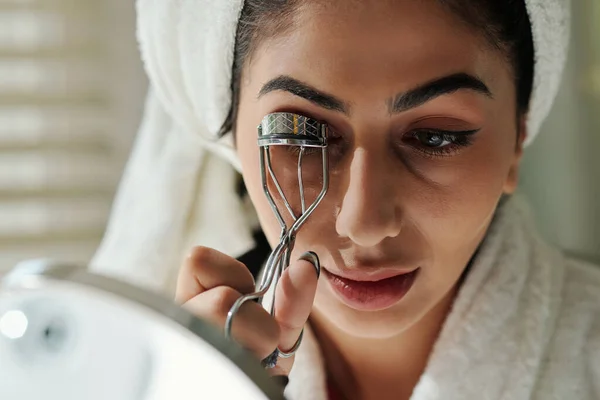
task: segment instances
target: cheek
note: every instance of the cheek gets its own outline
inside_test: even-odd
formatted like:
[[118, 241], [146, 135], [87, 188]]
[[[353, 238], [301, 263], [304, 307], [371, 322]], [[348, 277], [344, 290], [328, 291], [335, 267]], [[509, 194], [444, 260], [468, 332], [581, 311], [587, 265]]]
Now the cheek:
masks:
[[427, 183], [415, 183], [413, 187], [413, 195], [407, 203], [407, 215], [412, 219], [412, 223], [424, 238], [432, 253], [433, 262], [446, 268], [452, 265], [464, 266], [483, 238], [493, 216], [498, 201], [502, 195], [510, 166], [515, 156], [513, 141], [509, 139], [509, 135], [516, 135], [512, 129], [501, 129], [497, 131], [481, 132], [482, 136], [466, 153], [452, 160], [436, 163], [430, 163], [421, 171]]

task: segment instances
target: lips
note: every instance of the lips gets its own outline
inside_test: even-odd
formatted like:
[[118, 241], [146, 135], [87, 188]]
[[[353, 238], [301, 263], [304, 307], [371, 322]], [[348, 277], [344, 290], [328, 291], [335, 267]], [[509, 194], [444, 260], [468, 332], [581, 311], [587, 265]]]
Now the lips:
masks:
[[419, 269], [416, 269], [410, 272], [401, 273], [391, 270], [372, 273], [359, 272], [345, 273], [343, 277], [332, 273], [323, 269], [324, 274], [330, 287], [339, 299], [348, 306], [355, 309], [365, 311], [376, 311], [388, 308], [398, 303], [409, 291], [418, 275]]

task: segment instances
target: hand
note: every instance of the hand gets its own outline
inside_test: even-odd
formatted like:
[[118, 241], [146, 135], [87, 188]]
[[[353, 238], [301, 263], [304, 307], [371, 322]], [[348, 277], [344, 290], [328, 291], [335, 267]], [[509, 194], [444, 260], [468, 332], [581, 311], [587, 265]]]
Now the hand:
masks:
[[[246, 302], [234, 317], [232, 327], [232, 337], [261, 360], [268, 357], [277, 347], [286, 353], [294, 346], [311, 312], [318, 280], [318, 270], [310, 261], [298, 260], [290, 265], [280, 279], [276, 291], [275, 317], [271, 316], [261, 305], [255, 302]], [[247, 267], [235, 259], [213, 249], [202, 247], [195, 247], [179, 272], [176, 293], [176, 301], [197, 316], [212, 323], [223, 331], [227, 314], [235, 301], [241, 296], [255, 291], [255, 282]], [[279, 359], [276, 367], [269, 371], [274, 375], [288, 375], [295, 357], [287, 359]]]

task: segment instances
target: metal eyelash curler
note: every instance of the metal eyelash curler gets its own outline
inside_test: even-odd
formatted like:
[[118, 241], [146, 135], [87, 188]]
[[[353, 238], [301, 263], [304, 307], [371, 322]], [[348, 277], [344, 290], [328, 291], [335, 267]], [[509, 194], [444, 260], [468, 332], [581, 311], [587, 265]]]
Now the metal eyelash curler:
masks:
[[[280, 242], [271, 253], [267, 260], [262, 278], [254, 293], [248, 294], [241, 297], [235, 302], [228, 313], [225, 325], [225, 337], [230, 339], [234, 316], [246, 301], [261, 301], [263, 297], [272, 286], [276, 286], [283, 272], [290, 265], [290, 258], [297, 232], [323, 199], [328, 189], [329, 181], [327, 141], [328, 126], [310, 118], [293, 113], [282, 112], [266, 115], [258, 127], [258, 140], [262, 183], [264, 192], [281, 227]], [[296, 216], [275, 175], [272, 165], [271, 152], [271, 146], [295, 146], [299, 148], [297, 167], [301, 209], [301, 214]], [[322, 166], [322, 189], [313, 203], [307, 207], [305, 199], [302, 172], [302, 163], [304, 154], [307, 148], [321, 148]], [[278, 358], [287, 358], [292, 356], [300, 346], [302, 339], [302, 333], [293, 347], [287, 353], [277, 348], [273, 353], [262, 362], [265, 368], [274, 368]], [[289, 228], [274, 200], [274, 194], [278, 195], [282, 201], [293, 222]], [[268, 184], [269, 177], [275, 186], [276, 193], [271, 193]], [[275, 295], [273, 295], [270, 311], [272, 316], [275, 312]], [[321, 269], [317, 262], [316, 268]], [[313, 259], [318, 261], [317, 257]]]

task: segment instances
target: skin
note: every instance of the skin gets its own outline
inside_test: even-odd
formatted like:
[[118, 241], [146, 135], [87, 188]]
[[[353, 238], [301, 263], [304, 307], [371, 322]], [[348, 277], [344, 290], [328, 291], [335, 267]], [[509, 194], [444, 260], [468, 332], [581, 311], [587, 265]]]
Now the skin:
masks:
[[[279, 111], [296, 112], [325, 122], [331, 126], [329, 193], [297, 236], [293, 258], [311, 249], [318, 254], [324, 269], [333, 273], [421, 268], [413, 287], [399, 303], [378, 311], [359, 311], [344, 304], [322, 276], [317, 285], [309, 262], [296, 262], [288, 269], [278, 290], [280, 311], [275, 325], [259, 309], [249, 310], [245, 325], [266, 328], [270, 342], [257, 345], [260, 339], [248, 338], [242, 341], [263, 358], [277, 342], [281, 348], [291, 348], [305, 320], [309, 319], [323, 350], [330, 382], [347, 399], [409, 398], [423, 370], [457, 290], [465, 268], [484, 237], [502, 195], [515, 192], [526, 118], [517, 118], [513, 71], [503, 55], [480, 35], [432, 0], [424, 1], [377, 1], [308, 3], [298, 10], [288, 31], [261, 42], [243, 72], [239, 114], [236, 126], [237, 145], [245, 182], [267, 238], [273, 246], [278, 243], [280, 228], [262, 191], [255, 129], [266, 114]], [[491, 92], [489, 96], [472, 89], [461, 89], [400, 113], [390, 113], [391, 98], [429, 82], [459, 72], [480, 78]], [[183, 271], [178, 297], [198, 313], [222, 324], [224, 311], [235, 299], [236, 293], [228, 293], [220, 308], [200, 297], [211, 291], [188, 282], [203, 282], [197, 278], [212, 262], [192, 260]], [[286, 91], [276, 90], [260, 96], [264, 84], [279, 76], [288, 76], [344, 101], [348, 113], [327, 109]], [[423, 129], [476, 130], [469, 147], [449, 146], [444, 154], [434, 154], [411, 134]], [[277, 175], [289, 199], [299, 199], [295, 177], [297, 156], [279, 148], [273, 155]], [[320, 154], [305, 156], [305, 183], [310, 203], [320, 190]], [[251, 291], [251, 276], [232, 283], [221, 272], [211, 272], [220, 277], [209, 287], [237, 287], [237, 294]], [[293, 360], [282, 362], [282, 373], [287, 373]], [[292, 201], [295, 210], [299, 210], [299, 201]]]

